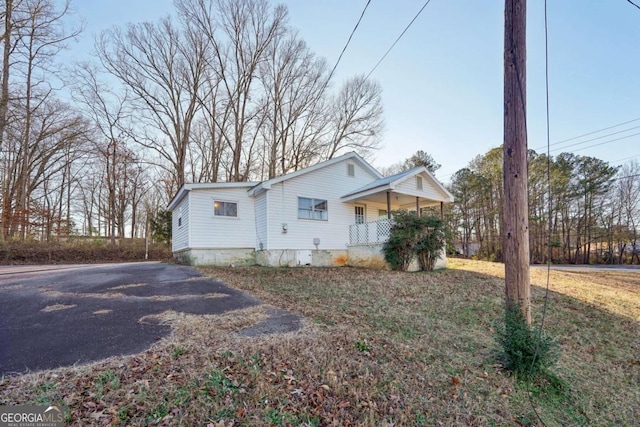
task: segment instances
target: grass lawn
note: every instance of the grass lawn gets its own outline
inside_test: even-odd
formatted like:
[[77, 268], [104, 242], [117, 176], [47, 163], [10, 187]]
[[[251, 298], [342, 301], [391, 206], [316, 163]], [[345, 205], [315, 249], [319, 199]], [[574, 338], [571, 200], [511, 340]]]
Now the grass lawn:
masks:
[[[567, 383], [564, 391], [542, 389], [538, 384], [524, 385], [503, 372], [495, 360], [492, 322], [501, 317], [504, 288], [502, 265], [482, 262], [449, 260], [449, 270], [432, 273], [403, 273], [347, 268], [206, 268], [202, 272], [260, 298], [266, 305], [219, 316], [201, 316], [167, 313], [158, 317], [174, 327], [173, 335], [142, 354], [111, 359], [86, 366], [43, 372], [0, 380], [0, 404], [36, 403], [68, 405], [70, 425], [201, 425], [218, 427], [287, 425], [446, 426], [540, 426], [528, 396], [547, 426], [634, 426], [640, 419], [640, 273], [551, 271], [549, 307], [546, 318], [546, 331], [558, 339], [562, 352], [554, 373]], [[270, 304], [305, 316], [304, 326], [299, 332], [255, 338], [239, 337], [234, 331], [262, 320]], [[532, 270], [534, 320], [540, 320], [547, 270]]]

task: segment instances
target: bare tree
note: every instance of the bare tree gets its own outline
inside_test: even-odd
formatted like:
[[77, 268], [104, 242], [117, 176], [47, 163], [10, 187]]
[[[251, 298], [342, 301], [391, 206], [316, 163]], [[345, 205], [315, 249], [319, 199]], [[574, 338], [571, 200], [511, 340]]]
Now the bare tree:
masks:
[[[39, 151], [36, 145], [41, 138], [32, 127], [40, 110], [52, 107], [52, 80], [56, 79], [57, 73], [53, 66], [56, 55], [65, 47], [67, 41], [79, 34], [80, 29], [66, 30], [63, 22], [69, 11], [69, 3], [65, 2], [59, 9], [53, 0], [6, 0], [3, 4], [3, 18], [4, 30], [2, 39], [3, 47], [2, 87], [0, 91], [0, 143], [8, 154], [5, 159], [5, 174], [2, 191], [3, 203], [2, 207], [3, 237], [14, 233], [17, 223], [19, 236], [24, 240], [29, 224], [29, 217], [31, 186], [33, 179], [29, 174], [34, 168], [35, 160], [30, 157], [34, 151]], [[13, 120], [12, 128], [8, 134], [9, 119]], [[48, 116], [52, 111], [44, 111], [44, 116]]]
[[384, 128], [383, 112], [381, 100], [382, 89], [378, 83], [367, 79], [363, 76], [357, 76], [346, 81], [336, 98], [332, 103], [333, 107], [331, 113], [331, 133], [323, 154], [323, 158], [330, 159], [346, 149], [353, 149], [365, 155], [379, 147], [382, 132]]
[[[620, 216], [625, 219], [622, 224], [628, 232], [631, 254], [631, 263], [636, 259], [640, 264], [640, 249], [638, 240], [638, 236], [640, 223], [640, 164], [636, 161], [631, 161], [621, 167], [619, 174], [620, 176], [618, 183], [618, 191], [620, 207], [622, 215]], [[622, 260], [624, 250], [620, 250], [620, 260]]]
[[[131, 24], [124, 30], [117, 28], [103, 32], [96, 44], [97, 53], [103, 66], [134, 94], [133, 103], [137, 128], [128, 134], [143, 147], [155, 152], [168, 164], [161, 164], [171, 175], [179, 188], [185, 181], [187, 152], [193, 123], [200, 107], [198, 95], [204, 74], [206, 62], [205, 54], [208, 41], [198, 33], [183, 23], [179, 28], [169, 16], [156, 23]], [[140, 133], [140, 127], [145, 127]]]
[[282, 6], [273, 6], [265, 0], [220, 0], [216, 2], [205, 0], [178, 0], [176, 3], [180, 14], [184, 17], [208, 39], [209, 43], [210, 72], [216, 75], [216, 83], [210, 86], [211, 91], [207, 96], [222, 100], [223, 107], [219, 114], [214, 117], [217, 131], [230, 152], [230, 161], [227, 172], [227, 181], [242, 181], [248, 179], [254, 155], [260, 150], [256, 146], [263, 117], [262, 111], [264, 104], [256, 93], [258, 66], [264, 61], [267, 50], [274, 40], [286, 32], [286, 9]]
[[125, 88], [121, 93], [117, 93], [111, 89], [99, 79], [99, 70], [89, 63], [77, 64], [73, 77], [73, 89], [72, 96], [79, 104], [84, 106], [84, 112], [91, 120], [94, 126], [95, 132], [92, 142], [98, 163], [103, 165], [103, 176], [106, 187], [107, 198], [105, 208], [104, 217], [106, 224], [107, 235], [110, 239], [111, 243], [115, 244], [116, 235], [123, 236], [123, 206], [117, 207], [117, 202], [122, 196], [117, 194], [120, 177], [122, 171], [121, 160], [128, 161], [132, 155], [127, 154], [131, 151], [127, 146], [123, 129], [130, 116], [128, 108], [129, 95]]
[[312, 161], [318, 158], [320, 149], [320, 136], [326, 122], [326, 113], [322, 98], [327, 67], [326, 61], [315, 56], [295, 32], [287, 36], [274, 38], [267, 51], [267, 59], [261, 64], [260, 75], [266, 98], [265, 106], [264, 147], [267, 177], [271, 178], [306, 166]]

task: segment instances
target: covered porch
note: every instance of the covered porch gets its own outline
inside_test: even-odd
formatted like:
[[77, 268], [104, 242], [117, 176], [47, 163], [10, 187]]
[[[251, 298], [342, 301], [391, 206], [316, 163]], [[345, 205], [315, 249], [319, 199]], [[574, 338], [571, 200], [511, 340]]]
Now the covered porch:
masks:
[[[365, 267], [385, 267], [386, 263], [382, 251], [383, 244], [388, 240], [393, 223], [392, 212], [400, 210], [416, 211], [418, 215], [433, 214], [443, 217], [444, 203], [449, 203], [453, 201], [453, 197], [435, 177], [424, 167], [418, 167], [389, 177], [383, 178], [355, 191], [345, 195], [341, 199], [344, 203], [349, 204], [353, 207], [354, 221], [349, 227], [348, 259], [350, 265]], [[436, 268], [446, 268], [446, 256], [443, 252], [442, 258], [436, 263]], [[413, 268], [417, 269], [417, 263]]]
[[376, 181], [364, 187], [345, 195], [340, 199], [345, 203], [353, 204], [354, 213], [354, 222], [349, 228], [349, 245], [366, 245], [383, 243], [388, 239], [392, 223], [392, 212], [398, 210], [416, 211], [419, 215], [428, 214], [436, 214], [443, 218], [444, 203], [449, 203], [453, 201], [453, 197], [435, 177], [424, 167], [418, 167]]
[[353, 201], [354, 211], [354, 223], [349, 226], [349, 245], [363, 245], [379, 243], [383, 243], [389, 238], [391, 227], [393, 223], [392, 211], [403, 210], [416, 212], [420, 215], [438, 215], [443, 219], [444, 202], [430, 200], [389, 191], [377, 197], [365, 197]]

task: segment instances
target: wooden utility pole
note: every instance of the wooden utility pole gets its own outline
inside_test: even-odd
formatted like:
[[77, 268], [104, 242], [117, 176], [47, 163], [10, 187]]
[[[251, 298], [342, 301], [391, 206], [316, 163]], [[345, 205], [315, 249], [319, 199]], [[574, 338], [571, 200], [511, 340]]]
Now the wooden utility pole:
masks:
[[527, 191], [527, 149], [526, 116], [526, 0], [505, 0], [504, 86], [504, 152], [503, 175], [504, 184], [503, 231], [503, 251], [505, 266], [506, 301], [519, 304], [529, 324], [531, 324], [529, 256], [528, 196]]

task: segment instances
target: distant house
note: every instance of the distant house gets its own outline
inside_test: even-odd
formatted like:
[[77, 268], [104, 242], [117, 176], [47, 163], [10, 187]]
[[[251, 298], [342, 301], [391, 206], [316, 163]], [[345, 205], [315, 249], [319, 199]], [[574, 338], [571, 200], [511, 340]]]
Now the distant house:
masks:
[[172, 249], [175, 257], [195, 265], [252, 265], [279, 266], [384, 265], [380, 246], [388, 238], [390, 226], [390, 212], [397, 209], [419, 210], [428, 206], [438, 206], [453, 201], [453, 197], [425, 167], [419, 167], [385, 178], [360, 156], [352, 152], [295, 172], [261, 182], [186, 184], [179, 190], [168, 206], [173, 215], [173, 238]]

